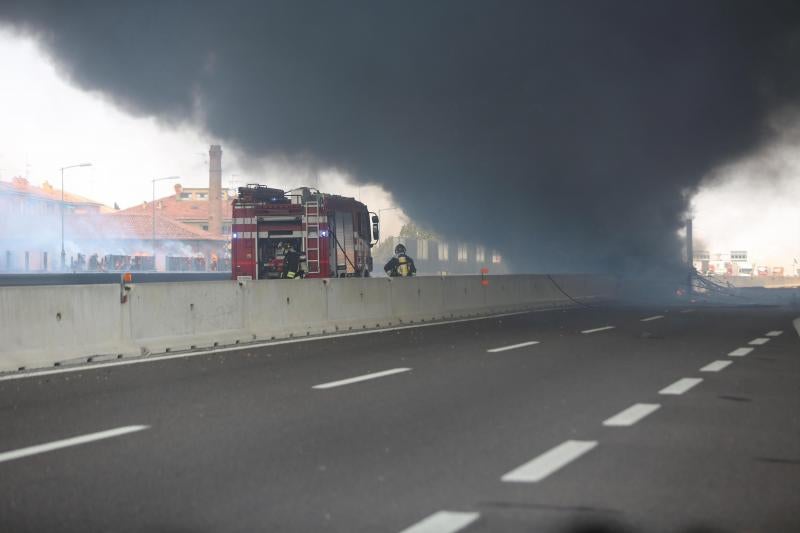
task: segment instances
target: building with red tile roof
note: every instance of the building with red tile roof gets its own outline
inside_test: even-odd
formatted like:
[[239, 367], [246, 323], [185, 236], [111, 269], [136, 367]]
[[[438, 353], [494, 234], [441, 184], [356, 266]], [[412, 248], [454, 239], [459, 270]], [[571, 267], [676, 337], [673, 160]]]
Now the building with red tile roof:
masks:
[[[175, 187], [175, 194], [156, 199], [156, 211], [162, 215], [205, 231], [209, 231], [210, 225], [210, 211], [209, 188], [183, 188], [179, 183]], [[222, 214], [222, 235], [230, 235], [232, 220], [232, 197], [223, 191], [223, 197], [218, 200], [221, 205], [220, 210]], [[122, 213], [139, 214], [152, 211], [152, 206], [150, 202], [143, 203], [120, 211]]]
[[[139, 240], [153, 240], [153, 217], [152, 212], [141, 213], [117, 212], [102, 215], [102, 227], [100, 233], [109, 238]], [[206, 231], [176, 220], [161, 213], [156, 212], [155, 236], [157, 241], [195, 241], [224, 242], [228, 240], [223, 236], [215, 236]]]
[[[0, 181], [0, 210], [6, 215], [44, 215], [50, 213], [60, 213], [62, 198], [61, 190], [55, 188], [46, 181], [40, 186], [32, 185], [27, 179], [20, 177], [14, 177], [11, 182]], [[111, 210], [99, 202], [65, 191], [62, 196], [66, 212], [78, 214], [97, 213]]]
[[[166, 267], [166, 257], [205, 257], [210, 265], [213, 258], [226, 258], [228, 249], [228, 238], [222, 235], [213, 235], [199, 227], [170, 217], [166, 209], [156, 210], [155, 239], [153, 233], [153, 205], [147, 205], [147, 209], [114, 210], [96, 201], [68, 192], [64, 193], [64, 222], [62, 231], [61, 214], [61, 192], [45, 182], [41, 187], [32, 185], [23, 178], [15, 178], [10, 182], [0, 182], [0, 256], [0, 271], [48, 271], [59, 269], [62, 235], [66, 254], [65, 265], [75, 264], [81, 257], [113, 255], [152, 255], [155, 248], [159, 270]], [[208, 201], [193, 200], [182, 204], [173, 212], [203, 213], [208, 217]]]

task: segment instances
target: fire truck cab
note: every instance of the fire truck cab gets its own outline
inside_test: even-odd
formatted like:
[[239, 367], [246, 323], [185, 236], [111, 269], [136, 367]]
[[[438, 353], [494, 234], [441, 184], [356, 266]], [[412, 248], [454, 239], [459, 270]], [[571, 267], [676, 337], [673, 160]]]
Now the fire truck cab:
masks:
[[313, 278], [344, 277], [367, 277], [372, 270], [371, 248], [377, 243], [379, 236], [379, 221], [377, 215], [368, 211], [367, 206], [353, 198], [325, 194], [307, 187], [286, 191], [259, 185], [239, 187], [238, 196], [233, 202], [232, 249], [232, 279], [272, 279], [282, 277], [284, 255], [291, 245], [301, 256], [301, 276]]

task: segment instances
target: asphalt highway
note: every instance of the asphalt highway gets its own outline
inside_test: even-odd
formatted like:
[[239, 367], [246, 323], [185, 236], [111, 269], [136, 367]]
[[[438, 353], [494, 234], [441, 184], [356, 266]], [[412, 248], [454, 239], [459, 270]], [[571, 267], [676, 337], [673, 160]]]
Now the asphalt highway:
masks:
[[68, 368], [41, 376], [0, 376], [0, 531], [129, 532], [254, 532], [259, 531], [432, 533], [612, 531], [651, 532], [799, 532], [800, 520], [800, 340], [793, 324], [800, 310], [766, 306], [716, 307], [635, 307], [609, 306], [529, 313], [348, 336], [86, 369]]

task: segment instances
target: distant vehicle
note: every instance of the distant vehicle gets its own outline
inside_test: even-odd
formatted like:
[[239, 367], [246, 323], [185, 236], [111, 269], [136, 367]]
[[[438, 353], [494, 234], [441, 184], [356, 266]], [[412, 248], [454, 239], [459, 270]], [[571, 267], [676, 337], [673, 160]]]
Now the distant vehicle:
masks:
[[775, 276], [784, 276], [784, 267], [773, 267], [772, 271], [772, 275]]
[[281, 277], [286, 246], [291, 244], [301, 257], [301, 271], [303, 276], [313, 278], [346, 277], [368, 277], [374, 265], [370, 250], [379, 239], [379, 220], [376, 214], [368, 211], [367, 206], [353, 198], [327, 194], [305, 187], [288, 191], [252, 184], [240, 188], [233, 204], [232, 247], [232, 279], [275, 279]]
[[728, 272], [728, 264], [724, 261], [709, 261], [708, 266], [708, 273], [717, 276], [725, 276]]
[[737, 262], [736, 276], [743, 277], [753, 277], [753, 266], [749, 263]]
[[710, 261], [708, 267], [708, 273], [711, 275], [721, 276], [732, 275], [733, 271], [733, 264], [725, 261], [718, 261]]
[[769, 267], [765, 266], [758, 266], [757, 269], [757, 275], [760, 276], [768, 276], [769, 274]]

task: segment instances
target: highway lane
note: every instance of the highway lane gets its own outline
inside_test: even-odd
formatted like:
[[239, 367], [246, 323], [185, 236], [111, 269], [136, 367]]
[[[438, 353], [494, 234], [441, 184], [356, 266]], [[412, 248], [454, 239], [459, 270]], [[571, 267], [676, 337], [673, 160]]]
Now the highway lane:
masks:
[[[269, 347], [36, 378], [0, 382], [0, 452], [115, 428], [148, 425], [146, 430], [0, 463], [0, 526], [13, 531], [144, 531], [401, 531], [440, 511], [462, 511], [475, 519], [463, 531], [558, 531], [574, 517], [621, 520], [654, 532], [693, 523], [713, 523], [734, 531], [768, 524], [775, 531], [799, 529], [791, 510], [798, 506], [797, 336], [790, 323], [798, 313], [776, 308], [701, 309], [685, 314], [678, 309], [609, 307], [547, 312]], [[502, 476], [569, 440], [598, 443], [583, 455], [535, 483], [500, 481]], [[639, 402], [661, 407], [628, 426], [603, 426], [603, 422]], [[726, 354], [775, 329], [785, 332], [740, 359]], [[678, 397], [661, 395], [658, 391], [686, 376], [704, 381]], [[312, 387], [392, 369], [411, 369], [326, 389]], [[714, 374], [699, 369], [720, 358], [734, 363]], [[580, 333], [612, 325], [614, 329]], [[520, 345], [497, 353], [488, 350]]]

